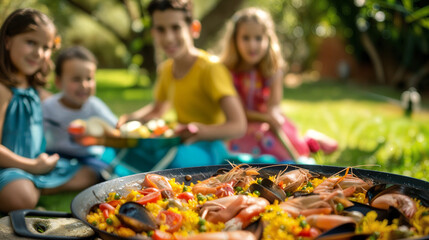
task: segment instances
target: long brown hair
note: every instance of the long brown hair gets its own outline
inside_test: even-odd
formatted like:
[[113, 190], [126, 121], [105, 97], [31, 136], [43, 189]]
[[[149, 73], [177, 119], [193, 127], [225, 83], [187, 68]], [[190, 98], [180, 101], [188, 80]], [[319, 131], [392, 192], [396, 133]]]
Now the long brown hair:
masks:
[[[18, 82], [12, 75], [17, 71], [11, 60], [9, 51], [6, 48], [6, 39], [7, 39], [20, 34], [32, 31], [41, 24], [51, 27], [56, 31], [56, 29], [51, 19], [44, 14], [34, 9], [25, 8], [16, 10], [7, 17], [0, 29], [0, 82], [9, 87], [17, 86]], [[40, 70], [28, 77], [28, 81], [31, 86], [44, 86], [47, 81], [47, 77], [53, 66], [52, 62], [49, 58], [48, 62], [44, 62]], [[56, 38], [54, 45], [54, 49], [59, 47], [59, 43]]]
[[220, 57], [221, 62], [225, 64], [225, 66], [231, 70], [235, 70], [243, 60], [238, 51], [236, 42], [237, 32], [239, 25], [244, 22], [253, 21], [264, 27], [265, 33], [269, 39], [269, 46], [266, 54], [257, 65], [257, 67], [263, 75], [265, 77], [270, 77], [280, 70], [284, 70], [285, 63], [281, 53], [281, 50], [277, 36], [275, 32], [275, 27], [272, 19], [269, 13], [259, 8], [253, 7], [248, 8], [236, 12], [228, 23], [227, 29], [224, 38], [224, 40]]

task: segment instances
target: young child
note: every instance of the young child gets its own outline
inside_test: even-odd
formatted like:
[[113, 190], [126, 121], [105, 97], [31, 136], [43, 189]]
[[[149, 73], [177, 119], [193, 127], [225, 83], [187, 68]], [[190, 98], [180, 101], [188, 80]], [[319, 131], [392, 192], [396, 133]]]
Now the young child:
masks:
[[56, 76], [55, 81], [56, 86], [61, 92], [50, 97], [43, 102], [43, 112], [46, 141], [46, 151], [49, 153], [57, 153], [62, 157], [70, 159], [76, 159], [85, 166], [90, 166], [94, 173], [87, 177], [93, 177], [95, 172], [99, 176], [100, 171], [108, 166], [104, 162], [100, 160], [105, 150], [103, 146], [95, 146], [85, 147], [73, 141], [68, 132], [67, 129], [71, 122], [77, 119], [81, 119], [86, 120], [92, 117], [97, 117], [114, 127], [117, 122], [117, 118], [106, 105], [100, 99], [95, 96], [96, 86], [96, 82], [95, 75], [97, 67], [97, 61], [94, 55], [87, 49], [81, 46], [75, 46], [64, 50], [57, 56], [55, 72]]
[[240, 10], [233, 16], [226, 33], [225, 42], [221, 56], [221, 61], [229, 68], [233, 75], [234, 84], [244, 106], [248, 122], [247, 133], [243, 137], [230, 141], [230, 151], [235, 152], [244, 152], [256, 155], [270, 154], [276, 157], [278, 161], [296, 160], [301, 156], [309, 156], [310, 150], [316, 150], [320, 146], [327, 153], [333, 152], [337, 147], [336, 141], [314, 130], [309, 131], [304, 138], [300, 138], [297, 130], [293, 123], [282, 114], [279, 106], [283, 96], [283, 90], [282, 80], [284, 76], [283, 71], [285, 64], [281, 54], [281, 49], [275, 31], [275, 27], [270, 15], [261, 9], [252, 7]]
[[42, 88], [46, 81], [46, 77], [49, 72], [51, 52], [59, 43], [54, 24], [47, 16], [38, 11], [31, 9], [18, 9], [9, 15], [0, 29], [0, 175], [0, 212], [7, 212], [18, 209], [29, 208], [35, 208], [42, 190], [44, 193], [65, 190], [79, 190], [87, 187], [94, 183], [84, 177], [88, 171], [75, 162], [60, 158], [57, 154], [49, 155], [44, 152], [43, 123], [40, 97], [44, 97]]
[[[158, 67], [158, 77], [154, 92], [154, 102], [129, 115], [119, 117], [118, 127], [129, 120], [138, 120], [144, 122], [154, 118], [161, 118], [171, 105], [176, 111], [181, 130], [178, 131], [184, 143], [177, 148], [177, 153], [167, 168], [176, 168], [217, 164], [223, 161], [224, 157], [228, 155], [226, 148], [221, 140], [239, 137], [245, 132], [246, 126], [245, 116], [232, 82], [230, 73], [222, 64], [214, 61], [212, 56], [194, 46], [193, 39], [199, 36], [201, 24], [192, 18], [192, 0], [152, 0], [148, 7], [152, 20], [152, 26], [151, 30], [155, 45], [164, 51], [168, 59]], [[159, 157], [146, 164], [148, 168], [159, 160]], [[147, 161], [142, 159], [146, 154], [142, 154], [139, 161]]]

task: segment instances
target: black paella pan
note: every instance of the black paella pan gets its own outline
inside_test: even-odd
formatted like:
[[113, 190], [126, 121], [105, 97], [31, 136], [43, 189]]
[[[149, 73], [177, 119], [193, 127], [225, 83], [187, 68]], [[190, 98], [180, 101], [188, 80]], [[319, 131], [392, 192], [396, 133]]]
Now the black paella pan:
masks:
[[[105, 198], [111, 191], [122, 192], [126, 192], [131, 188], [139, 188], [141, 183], [144, 179], [146, 172], [125, 177], [115, 179], [95, 185], [79, 193], [73, 200], [71, 204], [72, 215], [79, 219], [89, 226], [104, 239], [130, 239], [128, 238], [121, 238], [117, 236], [98, 229], [87, 222], [86, 217], [91, 207], [99, 203], [103, 203]], [[173, 169], [151, 172], [171, 178], [175, 178], [177, 182], [183, 182], [187, 185], [210, 177], [217, 172], [218, 169], [223, 168], [231, 169], [230, 165], [218, 165], [214, 166], [196, 167], [191, 168]], [[353, 169], [353, 173], [364, 179], [370, 179], [377, 183], [387, 183], [405, 185], [409, 187], [424, 190], [429, 190], [429, 182], [413, 178], [395, 174], [369, 170], [361, 169]], [[305, 168], [315, 173], [329, 176], [344, 170], [344, 167], [313, 165], [289, 165], [287, 171], [293, 170], [297, 167]], [[254, 164], [249, 166], [258, 167], [263, 167], [262, 173], [266, 173], [270, 175], [274, 175], [288, 167], [284, 165]], [[192, 180], [188, 181], [184, 178], [188, 175], [192, 176]]]
[[[123, 194], [127, 194], [130, 189], [140, 189], [143, 181], [147, 173], [140, 173], [103, 182], [88, 188], [78, 194], [73, 200], [71, 204], [71, 211], [73, 216], [79, 219], [94, 230], [95, 233], [104, 240], [113, 239], [133, 239], [131, 238], [123, 238], [99, 229], [90, 224], [86, 221], [86, 217], [92, 207], [97, 204], [104, 202], [109, 193], [114, 191]], [[170, 169], [152, 172], [169, 178], [175, 178], [177, 182], [183, 182], [187, 185], [209, 178], [221, 168], [232, 169], [231, 165], [218, 165], [214, 166], [210, 166], [174, 169]], [[421, 190], [428, 191], [429, 187], [429, 182], [405, 176], [389, 173], [370, 170], [360, 169], [353, 169], [354, 174], [363, 179], [370, 179], [377, 183], [397, 184]], [[289, 171], [296, 169], [297, 167], [307, 169], [314, 173], [326, 176], [333, 175], [345, 169], [344, 167], [315, 165], [283, 165], [261, 164], [251, 164], [248, 166], [264, 168], [259, 173], [270, 175], [275, 175], [284, 170]], [[191, 180], [186, 180], [187, 176], [192, 176]]]

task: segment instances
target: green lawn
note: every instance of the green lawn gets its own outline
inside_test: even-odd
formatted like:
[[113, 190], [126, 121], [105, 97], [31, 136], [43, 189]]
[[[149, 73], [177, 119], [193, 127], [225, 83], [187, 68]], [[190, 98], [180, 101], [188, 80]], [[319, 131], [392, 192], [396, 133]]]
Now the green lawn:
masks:
[[[411, 118], [404, 117], [403, 110], [396, 103], [395, 99], [399, 99], [401, 93], [385, 87], [371, 87], [363, 88], [359, 86], [342, 82], [327, 81], [305, 83], [296, 88], [285, 89], [282, 108], [287, 116], [294, 121], [302, 134], [308, 129], [312, 128], [327, 134], [339, 141], [339, 150], [330, 156], [317, 155], [316, 159], [318, 164], [346, 166], [354, 166], [367, 165], [361, 168], [391, 172], [421, 179], [429, 180], [429, 124], [429, 111], [415, 112]], [[135, 110], [149, 102], [152, 97], [151, 89], [147, 87], [150, 79], [143, 77], [138, 80], [125, 70], [99, 70], [97, 74], [98, 84], [97, 95], [109, 105], [118, 116]], [[43, 196], [38, 204], [50, 210], [69, 211], [69, 204], [75, 193], [50, 196]]]
[[[302, 132], [310, 128], [321, 131], [337, 139], [340, 145], [340, 150], [330, 156], [323, 156], [318, 163], [322, 164], [347, 166], [372, 165], [369, 169], [391, 172], [428, 180], [429, 166], [429, 147], [428, 143], [429, 133], [429, 127], [426, 123], [429, 119], [429, 112], [420, 111], [410, 118], [404, 117], [403, 110], [396, 104], [386, 101], [384, 97], [373, 95], [377, 90], [360, 89], [356, 86], [352, 86], [330, 82], [326, 83], [318, 83], [306, 84], [296, 89], [285, 89], [285, 99], [283, 103], [284, 111], [299, 127]], [[397, 93], [398, 99], [401, 93]], [[392, 92], [393, 98], [396, 93]]]

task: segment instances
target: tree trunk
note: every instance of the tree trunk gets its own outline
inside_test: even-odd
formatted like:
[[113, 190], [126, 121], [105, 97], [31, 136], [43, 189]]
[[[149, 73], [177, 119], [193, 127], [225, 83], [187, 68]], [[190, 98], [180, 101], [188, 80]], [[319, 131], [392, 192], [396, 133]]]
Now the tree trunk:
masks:
[[81, 3], [74, 0], [66, 0], [70, 5], [74, 7], [87, 14], [103, 27], [111, 33], [121, 42], [126, 46], [128, 46], [129, 42], [130, 42], [129, 39], [122, 37], [120, 33], [113, 28], [110, 24], [106, 22], [102, 19], [98, 17], [94, 14], [92, 9], [88, 9], [81, 4]]
[[[142, 68], [147, 70], [150, 76], [154, 75], [156, 72], [156, 67], [157, 65], [155, 59], [155, 50], [152, 44], [145, 44], [141, 50], [140, 54], [142, 55], [144, 60], [141, 67]], [[150, 78], [151, 80], [151, 84], [153, 84], [155, 80], [155, 79]]]
[[373, 43], [369, 37], [367, 33], [363, 32], [361, 38], [362, 43], [370, 58], [374, 67], [377, 82], [382, 84], [385, 83], [385, 76], [380, 56], [377, 51]]
[[425, 76], [429, 74], [429, 61], [421, 67], [417, 72], [418, 73], [413, 74], [411, 78], [409, 80], [405, 80], [407, 81], [407, 86], [409, 87], [413, 87], [417, 88], [417, 87], [419, 83], [423, 78]]
[[404, 80], [404, 77], [406, 72], [406, 68], [405, 66], [401, 64], [395, 72], [394, 77], [393, 75], [392, 83], [393, 85], [397, 85], [398, 84]]

